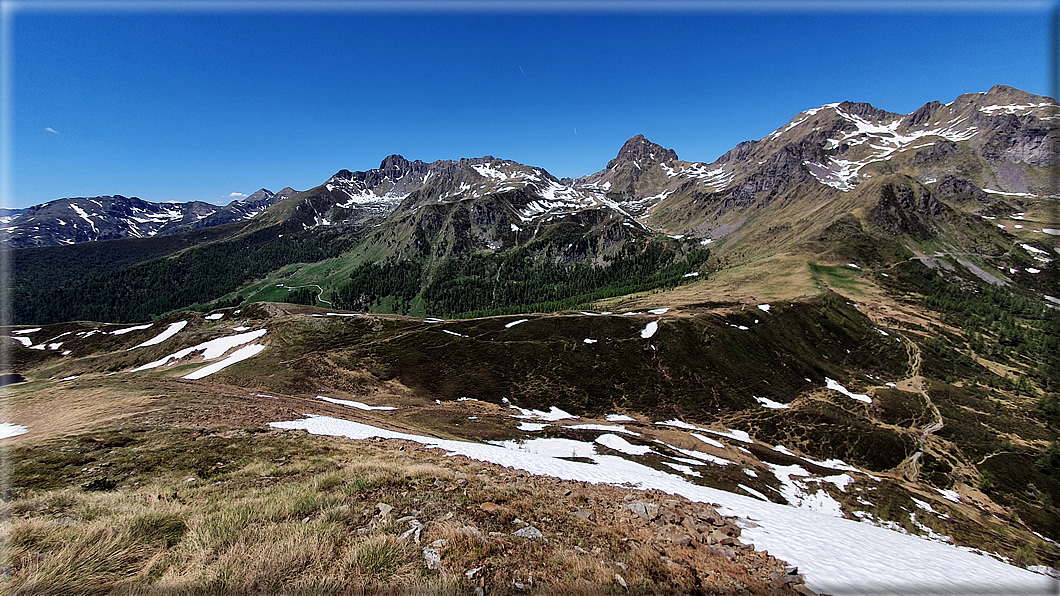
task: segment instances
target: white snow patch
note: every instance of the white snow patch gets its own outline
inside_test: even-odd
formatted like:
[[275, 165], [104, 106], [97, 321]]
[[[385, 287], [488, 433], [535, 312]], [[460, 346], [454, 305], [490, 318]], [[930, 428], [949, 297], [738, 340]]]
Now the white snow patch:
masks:
[[665, 308], [659, 308], [653, 309], [646, 311], [650, 314], [656, 315], [660, 315], [664, 314], [669, 311], [669, 308], [663, 307]]
[[598, 342], [598, 340], [589, 338], [586, 338], [582, 341], [586, 344], [593, 344]]
[[543, 423], [533, 423], [524, 421], [519, 424], [517, 428], [520, 430], [525, 431], [534, 432], [542, 430], [551, 425]]
[[759, 404], [766, 408], [773, 409], [786, 409], [790, 408], [790, 405], [779, 402], [777, 402], [765, 397], [753, 396], [755, 400], [759, 401]]
[[797, 457], [796, 455], [781, 444], [777, 444], [774, 448], [774, 452], [775, 451], [791, 456]]
[[[482, 447], [492, 446], [509, 451], [522, 452], [550, 458], [561, 458], [570, 457], [593, 458], [597, 455], [594, 445], [586, 442], [560, 438], [538, 438], [520, 442], [515, 440], [501, 441], [492, 441]], [[469, 443], [469, 445], [479, 445], [481, 444]]]
[[203, 378], [241, 361], [249, 358], [259, 353], [265, 349], [265, 346], [261, 344], [249, 344], [237, 350], [223, 360], [216, 362], [182, 377], [184, 379], [194, 380]]
[[856, 394], [851, 392], [837, 382], [827, 377], [825, 379], [827, 388], [841, 393], [853, 399], [867, 403], [872, 403], [872, 399], [866, 394]]
[[28, 428], [22, 425], [4, 422], [0, 424], [0, 439], [8, 438], [24, 434], [28, 432]]
[[60, 381], [68, 381], [77, 379], [80, 375], [72, 375], [60, 379]]
[[217, 320], [221, 319], [224, 315], [224, 313], [214, 313], [204, 317], [205, 320]]
[[14, 330], [10, 332], [13, 334], [28, 334], [37, 332], [41, 330], [41, 328], [32, 328], [28, 329]]
[[463, 334], [453, 331], [445, 329], [442, 329], [443, 332], [454, 336], [466, 338], [470, 336]]
[[759, 306], [758, 304], [758, 309], [768, 313], [770, 311], [771, 305], [767, 304], [760, 304]]
[[615, 414], [606, 414], [606, 420], [610, 422], [634, 422], [636, 419], [627, 415]]
[[153, 326], [152, 322], [147, 324], [141, 325], [120, 329], [115, 330], [108, 333], [114, 335], [120, 335], [134, 331], [147, 329]]
[[780, 492], [787, 502], [793, 506], [841, 518], [843, 516], [840, 503], [821, 488], [812, 493], [807, 492], [806, 480], [796, 480], [792, 477], [808, 478], [811, 474], [799, 465], [789, 465], [785, 466], [766, 463], [771, 469], [774, 475], [781, 483]]
[[956, 491], [950, 490], [936, 489], [943, 497], [955, 503], [961, 503], [960, 496]]
[[689, 277], [695, 277], [699, 276], [699, 272], [691, 272], [689, 273], [685, 274], [682, 276], [686, 278]]
[[658, 330], [658, 321], [650, 321], [646, 326], [640, 333], [640, 336], [645, 339], [651, 338]]
[[1036, 268], [1030, 268], [1030, 267], [1026, 269], [1027, 274], [1028, 273], [1035, 274], [1041, 273], [1041, 270]]
[[145, 347], [162, 343], [175, 335], [185, 327], [188, 323], [188, 321], [181, 321], [179, 322], [171, 323], [165, 330], [155, 337], [129, 349], [130, 350], [141, 347]]
[[583, 424], [571, 425], [564, 426], [561, 428], [579, 430], [598, 430], [606, 432], [616, 432], [628, 434], [634, 436], [640, 436], [640, 433], [627, 429], [621, 425], [611, 425], [591, 423], [587, 423]]
[[769, 499], [762, 493], [754, 489], [742, 484], [738, 484], [739, 488], [756, 497], [764, 501], [769, 502]]
[[706, 430], [705, 428], [699, 427], [689, 423], [676, 419], [672, 419], [667, 421], [656, 422], [657, 425], [669, 426], [691, 430]]
[[549, 412], [533, 409], [524, 409], [509, 403], [509, 408], [518, 410], [522, 414], [511, 417], [530, 419], [535, 418], [543, 420], [554, 421], [565, 419], [574, 419], [579, 418], [560, 409], [555, 406], [551, 406]]
[[32, 343], [31, 339], [27, 337], [10, 337], [12, 339], [19, 342], [26, 347], [31, 347]]
[[694, 470], [687, 465], [663, 461], [661, 463], [678, 471], [686, 475], [697, 477], [702, 477], [702, 474], [699, 472]]
[[137, 372], [162, 366], [171, 360], [178, 360], [188, 356], [197, 351], [203, 351], [203, 360], [212, 360], [220, 357], [232, 348], [242, 345], [259, 338], [267, 333], [267, 329], [261, 329], [256, 331], [214, 339], [176, 352], [168, 355], [159, 360], [134, 368], [129, 372]]
[[707, 444], [717, 448], [724, 449], [725, 445], [719, 441], [716, 440], [697, 433], [690, 433], [691, 436]]
[[520, 324], [526, 322], [530, 319], [523, 318], [525, 319], [521, 319], [514, 321], [505, 324], [505, 328], [510, 328]]
[[597, 436], [595, 442], [625, 454], [632, 455], [643, 455], [651, 452], [651, 448], [647, 446], [633, 445], [620, 436], [610, 433]]
[[373, 410], [382, 410], [386, 411], [399, 409], [397, 407], [387, 406], [374, 406], [368, 405], [362, 402], [332, 398], [324, 396], [316, 396], [316, 399], [340, 405], [342, 405], [368, 411]]

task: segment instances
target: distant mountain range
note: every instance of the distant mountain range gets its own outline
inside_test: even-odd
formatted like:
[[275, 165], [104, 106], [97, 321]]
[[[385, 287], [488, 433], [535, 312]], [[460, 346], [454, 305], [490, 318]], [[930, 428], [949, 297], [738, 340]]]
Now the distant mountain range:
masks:
[[263, 188], [243, 199], [221, 206], [198, 201], [179, 203], [156, 203], [119, 195], [84, 198], [64, 198], [23, 209], [6, 209], [0, 212], [0, 220], [9, 248], [21, 248], [75, 244], [82, 242], [172, 235], [248, 219], [262, 212], [271, 205], [298, 192], [289, 187], [275, 193]]
[[[424, 162], [391, 155], [377, 169], [361, 172], [339, 171], [322, 185], [301, 193], [288, 188], [274, 194], [264, 189], [222, 208], [201, 202], [159, 204], [121, 196], [61, 199], [22, 210], [6, 210], [0, 217], [12, 248], [59, 245], [90, 241], [175, 234], [246, 219], [291, 196], [300, 204], [291, 214], [307, 228], [388, 215], [422, 218], [421, 209], [436, 215], [439, 207], [491, 197], [503, 198], [504, 207], [489, 216], [489, 232], [481, 228], [481, 207], [471, 221], [478, 249], [510, 245], [525, 225], [600, 210], [629, 224], [717, 240], [737, 230], [740, 237], [760, 234], [750, 216], [768, 204], [783, 211], [789, 202], [783, 198], [797, 189], [800, 197], [854, 193], [874, 179], [885, 181], [862, 190], [878, 194], [884, 186], [908, 187], [911, 192], [974, 200], [985, 206], [1004, 202], [1006, 197], [1056, 195], [1051, 169], [1060, 162], [1057, 101], [1000, 85], [985, 93], [965, 94], [948, 104], [930, 102], [910, 114], [889, 113], [864, 103], [841, 102], [807, 110], [762, 140], [743, 142], [712, 163], [679, 160], [677, 154], [638, 135], [628, 140], [603, 170], [577, 179], [558, 180], [542, 169], [492, 157]], [[877, 216], [879, 227], [900, 233], [921, 225], [916, 215], [884, 206]], [[921, 209], [936, 210], [930, 198], [922, 200]], [[824, 223], [818, 212], [804, 214]]]

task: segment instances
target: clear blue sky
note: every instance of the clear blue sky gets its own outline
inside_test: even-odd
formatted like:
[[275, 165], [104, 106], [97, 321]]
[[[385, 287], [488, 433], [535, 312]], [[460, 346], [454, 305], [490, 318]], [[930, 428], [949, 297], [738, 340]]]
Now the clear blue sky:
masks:
[[409, 12], [194, 12], [179, 4], [177, 11], [148, 13], [39, 11], [21, 4], [10, 25], [13, 170], [7, 206], [22, 207], [61, 197], [121, 194], [150, 200], [228, 202], [230, 194], [291, 186], [301, 191], [321, 183], [339, 169], [370, 170], [391, 152], [426, 161], [493, 155], [544, 168], [558, 177], [585, 175], [602, 169], [628, 137], [641, 133], [687, 160], [712, 161], [740, 141], [764, 137], [802, 110], [835, 101], [865, 101], [889, 111], [908, 112], [933, 99], [948, 103], [961, 93], [984, 91], [998, 82], [1049, 96], [1050, 3], [1021, 9], [864, 11], [837, 8], [731, 13], [717, 11], [465, 12], [461, 11]]

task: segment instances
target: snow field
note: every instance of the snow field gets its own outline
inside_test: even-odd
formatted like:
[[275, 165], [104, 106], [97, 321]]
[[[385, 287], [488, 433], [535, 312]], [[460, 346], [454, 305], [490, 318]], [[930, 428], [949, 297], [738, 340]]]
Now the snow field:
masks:
[[773, 409], [786, 409], [790, 408], [790, 405], [774, 401], [768, 398], [763, 397], [753, 396], [755, 400], [759, 402], [759, 404], [766, 408]]
[[640, 433], [628, 429], [621, 425], [611, 425], [587, 423], [589, 424], [579, 424], [562, 426], [562, 428], [576, 430], [597, 430], [605, 432], [616, 432], [626, 434], [633, 436], [640, 436]]
[[538, 410], [521, 408], [512, 404], [505, 398], [504, 402], [508, 404], [509, 408], [520, 411], [520, 415], [512, 415], [513, 418], [527, 419], [531, 419], [535, 418], [548, 421], [556, 421], [564, 419], [575, 419], [579, 417], [571, 414], [551, 405], [549, 412]]
[[[1057, 583], [1050, 578], [942, 543], [926, 540], [875, 526], [693, 484], [683, 478], [620, 457], [596, 454], [592, 444], [564, 439], [537, 439], [520, 443], [511, 440], [494, 445], [441, 439], [397, 432], [325, 416], [311, 416], [304, 419], [269, 423], [274, 428], [307, 430], [311, 434], [343, 436], [353, 439], [376, 437], [409, 440], [477, 460], [564, 479], [616, 485], [631, 484], [642, 490], [654, 488], [701, 502], [721, 503], [721, 513], [744, 518], [741, 539], [799, 567], [812, 591], [836, 594], [933, 592], [939, 594], [995, 593], [1000, 594], [1055, 593]], [[590, 458], [593, 464], [563, 459], [568, 457]]]
[[4, 422], [0, 424], [0, 439], [8, 438], [24, 434], [28, 432], [28, 428], [24, 426], [12, 423]]
[[153, 338], [148, 340], [129, 349], [130, 350], [141, 347], [145, 347], [162, 343], [175, 335], [185, 327], [188, 323], [188, 321], [181, 321], [179, 322], [171, 323], [163, 332]]
[[595, 442], [612, 449], [628, 455], [643, 455], [651, 452], [650, 447], [644, 446], [634, 445], [617, 435], [610, 433], [600, 435], [596, 438]]
[[872, 399], [866, 394], [856, 394], [851, 392], [834, 380], [826, 377], [825, 379], [827, 388], [839, 392], [853, 399], [867, 403], [872, 403]]
[[260, 344], [249, 344], [237, 350], [223, 360], [219, 361], [183, 376], [182, 378], [192, 380], [201, 379], [240, 361], [247, 359], [259, 353], [265, 349], [265, 346]]
[[391, 410], [397, 410], [397, 407], [387, 406], [372, 406], [361, 402], [349, 400], [345, 400], [323, 396], [316, 396], [316, 399], [340, 405], [348, 406], [367, 411], [374, 410], [382, 410], [386, 411]]
[[178, 360], [198, 351], [203, 351], [203, 360], [212, 360], [220, 357], [232, 348], [242, 345], [259, 338], [267, 333], [266, 328], [251, 332], [214, 339], [179, 351], [168, 355], [159, 360], [134, 368], [129, 372], [137, 372], [159, 367], [172, 360]]
[[147, 329], [153, 326], [153, 324], [149, 323], [147, 324], [141, 325], [119, 329], [109, 332], [110, 334], [115, 335], [120, 335], [134, 331]]
[[657, 332], [658, 328], [658, 321], [650, 321], [640, 333], [640, 337], [646, 339], [650, 338]]

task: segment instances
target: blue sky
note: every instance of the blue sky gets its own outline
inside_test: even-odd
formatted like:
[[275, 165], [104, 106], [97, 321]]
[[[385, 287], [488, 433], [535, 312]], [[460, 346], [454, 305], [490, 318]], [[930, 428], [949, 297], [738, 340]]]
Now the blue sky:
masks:
[[321, 183], [339, 169], [370, 170], [391, 152], [426, 161], [493, 155], [545, 168], [557, 177], [585, 175], [602, 169], [628, 137], [641, 133], [687, 160], [712, 161], [740, 141], [762, 138], [804, 109], [842, 100], [865, 101], [889, 111], [908, 112], [931, 100], [945, 101], [1001, 83], [1049, 96], [1050, 3], [1041, 2], [961, 9], [852, 10], [852, 2], [810, 10], [774, 9], [733, 13], [718, 10], [513, 12], [438, 11], [196, 12], [178, 3], [174, 12], [42, 11], [24, 3], [9, 15], [11, 130], [7, 206], [22, 207], [61, 197], [118, 194], [152, 200], [227, 202], [232, 194], [291, 186], [301, 191]]

